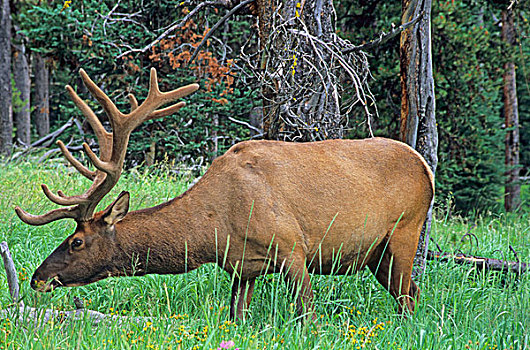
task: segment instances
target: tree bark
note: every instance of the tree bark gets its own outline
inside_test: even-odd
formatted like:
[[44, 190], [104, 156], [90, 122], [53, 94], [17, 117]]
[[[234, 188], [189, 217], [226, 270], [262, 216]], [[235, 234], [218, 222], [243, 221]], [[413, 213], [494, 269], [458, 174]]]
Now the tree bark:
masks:
[[259, 131], [263, 129], [263, 109], [261, 106], [257, 106], [251, 109], [249, 116], [249, 122], [254, 128], [255, 129], [250, 128], [250, 134], [251, 138], [255, 137], [255, 136], [263, 133]]
[[13, 117], [16, 128], [16, 140], [28, 145], [30, 144], [30, 130], [31, 126], [30, 121], [30, 74], [26, 51], [22, 36], [18, 32], [15, 36], [15, 42], [13, 56], [13, 75], [16, 88], [20, 94], [19, 97], [23, 105], [16, 107], [13, 114]]
[[50, 129], [49, 118], [49, 77], [48, 68], [43, 57], [36, 52], [33, 56], [34, 83], [35, 89], [33, 98], [34, 108], [34, 122], [36, 126], [39, 137], [43, 137], [48, 134]]
[[[504, 64], [503, 87], [504, 112], [506, 132], [505, 141], [505, 153], [506, 177], [504, 204], [506, 211], [515, 211], [520, 205], [520, 188], [519, 175], [520, 171], [519, 162], [519, 122], [516, 80], [515, 63], [511, 60]], [[502, 28], [501, 32], [502, 38], [506, 43], [511, 53], [516, 44], [516, 39], [513, 14], [512, 10], [502, 10]]]
[[[256, 0], [256, 8], [258, 15], [259, 41], [259, 47], [261, 51], [260, 66], [259, 64], [260, 71], [265, 74], [270, 53], [266, 49], [271, 29], [274, 10], [274, 0]], [[264, 116], [263, 123], [264, 137], [270, 139], [272, 135], [269, 132], [273, 123], [273, 116], [276, 112], [276, 108], [268, 101], [273, 101], [274, 97], [274, 89], [267, 84], [264, 84], [262, 88], [263, 103], [263, 107], [262, 111]]]
[[[402, 0], [402, 23], [406, 23], [415, 18], [423, 12], [423, 18], [412, 27], [402, 32], [400, 43], [401, 86], [402, 90], [400, 139], [414, 148], [423, 156], [433, 172], [435, 173], [438, 160], [437, 156], [438, 138], [436, 126], [434, 84], [432, 66], [431, 39], [431, 14], [432, 0]], [[423, 272], [426, 260], [432, 217], [432, 202], [419, 241], [415, 261], [413, 275], [417, 276]]]
[[12, 134], [13, 130], [12, 111], [11, 71], [11, 30], [10, 5], [8, 0], [2, 0], [0, 18], [0, 155], [10, 155], [12, 148]]

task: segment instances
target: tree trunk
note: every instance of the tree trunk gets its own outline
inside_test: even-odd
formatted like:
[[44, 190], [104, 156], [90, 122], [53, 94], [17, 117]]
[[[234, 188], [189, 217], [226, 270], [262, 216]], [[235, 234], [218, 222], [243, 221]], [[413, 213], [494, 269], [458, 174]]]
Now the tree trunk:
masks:
[[[402, 0], [402, 23], [406, 23], [415, 18], [423, 12], [423, 18], [414, 26], [402, 32], [400, 46], [401, 86], [402, 92], [400, 139], [414, 148], [423, 156], [434, 173], [436, 169], [438, 160], [437, 155], [438, 139], [435, 116], [435, 107], [434, 84], [432, 68], [431, 37], [431, 0], [420, 1], [416, 0]], [[413, 275], [417, 276], [423, 272], [425, 265], [432, 219], [432, 202], [418, 245]]]
[[12, 147], [12, 134], [13, 130], [12, 113], [11, 69], [11, 31], [10, 8], [8, 0], [2, 0], [0, 18], [0, 155], [10, 155]]
[[36, 52], [33, 56], [33, 65], [35, 89], [33, 98], [34, 108], [34, 122], [36, 126], [39, 137], [43, 137], [48, 134], [50, 129], [49, 118], [49, 79], [48, 68], [43, 57]]
[[263, 109], [261, 106], [257, 106], [253, 108], [252, 109], [249, 114], [249, 121], [250, 125], [254, 127], [254, 129], [250, 128], [250, 134], [251, 138], [255, 137], [256, 135], [261, 134], [258, 130], [263, 130]]
[[[505, 161], [507, 178], [506, 179], [504, 205], [506, 211], [515, 211], [520, 205], [520, 189], [519, 174], [520, 170], [519, 163], [519, 125], [518, 106], [516, 82], [515, 63], [511, 60], [504, 64], [503, 85], [504, 113], [506, 130], [505, 145]], [[516, 39], [513, 14], [512, 10], [502, 10], [502, 29], [501, 34], [503, 39], [512, 52], [511, 48], [515, 47], [516, 43]], [[514, 56], [510, 54], [508, 57]]]
[[[331, 138], [342, 138], [347, 118], [341, 112], [341, 95], [346, 88], [355, 91], [354, 87], [364, 83], [363, 76], [367, 67], [362, 60], [352, 54], [342, 54], [343, 50], [351, 44], [336, 35], [334, 24], [335, 13], [332, 0], [301, 1], [291, 0], [257, 0], [257, 7], [261, 56], [259, 64], [260, 71], [258, 79], [262, 85], [263, 107], [263, 129], [265, 138], [295, 141], [313, 141]], [[344, 84], [344, 76], [355, 81]], [[352, 67], [362, 67], [358, 72]], [[365, 98], [362, 104], [367, 103]], [[360, 97], [357, 102], [364, 99]]]
[[[271, 29], [274, 10], [273, 4], [276, 3], [272, 0], [256, 0], [258, 16], [259, 40], [259, 48], [262, 53], [259, 67], [261, 72], [265, 74], [270, 53], [266, 51], [266, 50]], [[262, 88], [263, 103], [263, 107], [262, 111], [264, 116], [263, 121], [264, 138], [271, 138], [269, 132], [273, 123], [273, 116], [276, 112], [276, 108], [268, 101], [273, 101], [274, 97], [274, 89], [267, 84], [264, 84]]]
[[30, 75], [28, 62], [25, 47], [22, 36], [17, 33], [15, 36], [15, 42], [13, 56], [13, 75], [16, 88], [20, 94], [18, 99], [23, 105], [17, 105], [13, 113], [13, 117], [16, 128], [16, 140], [28, 145], [30, 144], [30, 130], [31, 126], [30, 121]]

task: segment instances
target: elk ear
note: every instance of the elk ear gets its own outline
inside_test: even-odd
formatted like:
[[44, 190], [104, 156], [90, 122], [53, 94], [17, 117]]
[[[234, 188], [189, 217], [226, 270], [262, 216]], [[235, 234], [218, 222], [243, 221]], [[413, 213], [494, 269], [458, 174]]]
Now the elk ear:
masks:
[[113, 203], [106, 208], [102, 217], [103, 221], [110, 226], [115, 224], [120, 221], [125, 217], [128, 212], [129, 208], [129, 202], [130, 196], [129, 192], [124, 191], [120, 193], [120, 194]]

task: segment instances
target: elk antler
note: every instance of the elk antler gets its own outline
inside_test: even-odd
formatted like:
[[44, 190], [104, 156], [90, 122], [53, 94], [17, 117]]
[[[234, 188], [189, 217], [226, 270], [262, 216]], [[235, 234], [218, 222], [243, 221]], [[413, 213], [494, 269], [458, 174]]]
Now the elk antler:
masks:
[[94, 98], [100, 103], [108, 117], [113, 131], [112, 134], [106, 131], [99, 120], [91, 109], [76, 93], [70, 86], [65, 86], [72, 100], [85, 116], [93, 129], [100, 145], [100, 153], [99, 157], [91, 150], [87, 143], [83, 143], [84, 150], [97, 170], [92, 171], [76, 160], [61, 141], [57, 142], [66, 159], [84, 176], [93, 181], [91, 186], [84, 194], [73, 196], [67, 196], [60, 190], [57, 194], [52, 193], [46, 185], [41, 185], [44, 193], [51, 201], [59, 205], [70, 206], [66, 208], [55, 209], [43, 215], [31, 215], [17, 206], [15, 210], [20, 219], [29, 225], [43, 225], [62, 218], [72, 218], [78, 221], [87, 221], [92, 218], [95, 208], [103, 198], [116, 184], [121, 174], [129, 138], [132, 131], [144, 121], [164, 117], [174, 113], [184, 106], [186, 102], [180, 102], [162, 109], [156, 108], [190, 94], [199, 88], [198, 84], [191, 84], [169, 92], [163, 92], [159, 90], [156, 70], [151, 67], [149, 90], [147, 97], [139, 107], [135, 97], [130, 93], [129, 98], [132, 111], [128, 114], [121, 113], [107, 95], [91, 80], [83, 69], [79, 71], [84, 83]]

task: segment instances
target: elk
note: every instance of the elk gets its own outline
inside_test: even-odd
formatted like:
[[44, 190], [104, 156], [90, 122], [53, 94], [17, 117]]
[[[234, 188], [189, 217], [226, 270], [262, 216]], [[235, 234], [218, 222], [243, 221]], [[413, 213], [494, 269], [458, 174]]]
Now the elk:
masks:
[[151, 69], [149, 95], [141, 105], [130, 94], [131, 112], [123, 115], [104, 92], [81, 70], [81, 77], [91, 94], [101, 104], [111, 123], [112, 132], [105, 131], [95, 114], [70, 86], [66, 87], [73, 101], [91, 124], [100, 145], [99, 158], [85, 142], [84, 150], [96, 170], [92, 171], [74, 158], [61, 141], [57, 142], [64, 155], [74, 168], [93, 182], [84, 195], [66, 196], [61, 190], [55, 194], [43, 183], [43, 193], [54, 203], [64, 206], [42, 215], [30, 215], [18, 207], [14, 208], [20, 219], [29, 225], [42, 225], [64, 218], [74, 219], [77, 224], [75, 231], [46, 258], [33, 275], [30, 286], [39, 291], [49, 291], [62, 286], [80, 286], [113, 276], [185, 273], [207, 263], [216, 263], [233, 276], [230, 318], [242, 318], [244, 310], [249, 307], [256, 277], [279, 271], [291, 286], [299, 314], [312, 308], [313, 295], [309, 274], [343, 274], [356, 272], [367, 266], [397, 302], [400, 312], [413, 312], [420, 291], [411, 278], [412, 266], [420, 233], [434, 194], [433, 174], [423, 158], [410, 147], [400, 142], [382, 138], [358, 140], [331, 140], [307, 143], [291, 143], [275, 141], [246, 141], [234, 145], [223, 155], [214, 160], [202, 178], [182, 195], [155, 207], [128, 212], [130, 193], [124, 191], [104, 210], [94, 213], [96, 206], [118, 181], [121, 173], [130, 133], [145, 120], [164, 117], [181, 109], [183, 102], [158, 110], [163, 104], [174, 101], [197, 90], [199, 85], [193, 84], [168, 92], [159, 92], [156, 70]]

